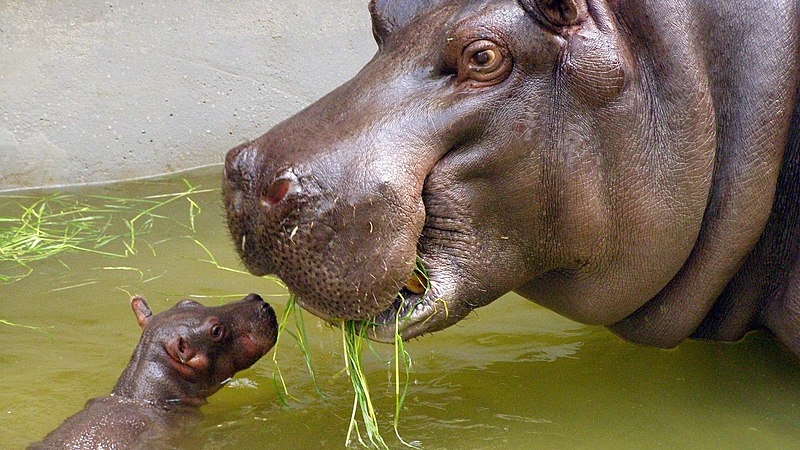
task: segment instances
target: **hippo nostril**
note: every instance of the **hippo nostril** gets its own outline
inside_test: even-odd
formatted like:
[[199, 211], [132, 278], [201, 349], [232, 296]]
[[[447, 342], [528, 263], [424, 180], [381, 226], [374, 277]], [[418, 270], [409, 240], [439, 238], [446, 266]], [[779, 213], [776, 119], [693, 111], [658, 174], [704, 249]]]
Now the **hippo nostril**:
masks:
[[263, 302], [263, 298], [259, 295], [255, 293], [249, 293], [245, 298], [245, 300], [250, 301], [256, 301]]
[[267, 205], [272, 206], [280, 202], [285, 197], [292, 185], [291, 181], [287, 179], [279, 179], [270, 184], [263, 192], [261, 197], [262, 203]]
[[244, 161], [241, 160], [246, 159], [247, 153], [252, 153], [247, 151], [250, 147], [250, 143], [245, 143], [234, 148], [230, 149], [226, 155], [225, 161], [226, 171], [229, 169], [240, 170]]
[[227, 153], [224, 168], [224, 179], [227, 186], [230, 190], [241, 191], [247, 190], [254, 180], [256, 164], [257, 149], [250, 143], [246, 143], [232, 149]]

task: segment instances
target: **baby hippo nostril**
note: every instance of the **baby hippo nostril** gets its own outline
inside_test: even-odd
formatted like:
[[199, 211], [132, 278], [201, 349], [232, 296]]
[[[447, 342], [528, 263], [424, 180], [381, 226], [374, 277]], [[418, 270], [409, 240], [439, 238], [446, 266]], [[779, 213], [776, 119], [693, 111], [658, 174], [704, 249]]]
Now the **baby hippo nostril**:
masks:
[[263, 302], [263, 298], [257, 294], [255, 293], [249, 293], [245, 298], [245, 300], [250, 301], [258, 301]]
[[267, 205], [272, 206], [280, 202], [286, 195], [291, 187], [291, 181], [286, 179], [279, 179], [270, 184], [263, 192], [261, 197], [262, 203]]

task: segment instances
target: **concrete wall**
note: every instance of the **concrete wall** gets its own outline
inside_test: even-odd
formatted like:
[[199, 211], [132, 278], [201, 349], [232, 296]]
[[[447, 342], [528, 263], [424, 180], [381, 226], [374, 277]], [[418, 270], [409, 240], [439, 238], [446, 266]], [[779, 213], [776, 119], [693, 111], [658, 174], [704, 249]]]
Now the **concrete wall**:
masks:
[[367, 0], [286, 0], [228, 1], [186, 0], [154, 1], [112, 0], [0, 0], [0, 189], [108, 181], [164, 173], [221, 162], [228, 148], [258, 135], [351, 77], [372, 56], [376, 47], [371, 37]]

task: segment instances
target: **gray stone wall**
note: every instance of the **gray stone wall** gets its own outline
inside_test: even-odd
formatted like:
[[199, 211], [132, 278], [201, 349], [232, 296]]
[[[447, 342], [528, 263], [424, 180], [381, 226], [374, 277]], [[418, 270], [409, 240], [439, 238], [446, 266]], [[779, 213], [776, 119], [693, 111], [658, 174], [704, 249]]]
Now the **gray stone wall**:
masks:
[[171, 172], [222, 162], [226, 149], [258, 135], [351, 77], [372, 56], [376, 47], [371, 37], [367, 0], [275, 0], [241, 1], [176, 0], [169, 1], [95, 0], [0, 0], [0, 189], [111, 181]]

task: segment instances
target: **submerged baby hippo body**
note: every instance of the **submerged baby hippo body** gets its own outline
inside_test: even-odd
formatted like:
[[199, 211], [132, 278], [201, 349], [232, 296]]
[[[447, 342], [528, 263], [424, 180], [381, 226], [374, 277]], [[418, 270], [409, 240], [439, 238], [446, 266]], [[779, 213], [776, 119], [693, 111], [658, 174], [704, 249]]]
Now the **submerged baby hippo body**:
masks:
[[249, 367], [270, 350], [277, 340], [277, 324], [274, 310], [256, 294], [250, 294], [244, 299], [217, 307], [207, 307], [190, 300], [181, 301], [169, 310], [153, 315], [144, 298], [137, 296], [132, 298], [131, 305], [143, 333], [129, 363], [118, 380], [111, 395], [90, 400], [84, 409], [68, 419], [58, 428], [47, 435], [42, 442], [32, 444], [30, 449], [118, 449], [159, 447], [184, 428], [186, 419], [231, 377], [237, 372]]

